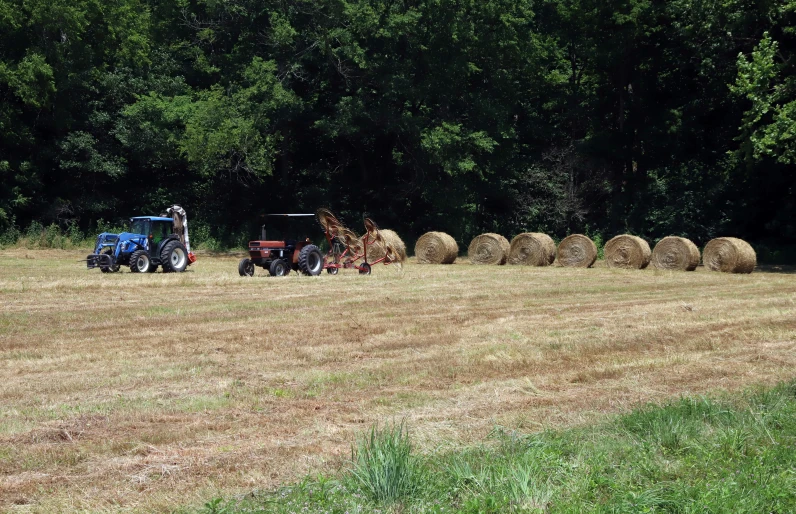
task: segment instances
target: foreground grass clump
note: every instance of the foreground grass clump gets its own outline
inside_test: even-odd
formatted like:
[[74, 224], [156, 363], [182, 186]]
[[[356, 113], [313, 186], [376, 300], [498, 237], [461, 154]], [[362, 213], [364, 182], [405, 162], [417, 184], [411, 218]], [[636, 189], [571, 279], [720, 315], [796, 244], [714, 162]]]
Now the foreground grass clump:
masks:
[[452, 512], [475, 513], [534, 512], [796, 512], [796, 381], [767, 390], [749, 393], [741, 398], [684, 398], [659, 406], [647, 406], [602, 425], [528, 435], [496, 428], [493, 434], [494, 443], [462, 451], [417, 457], [423, 462], [414, 463], [404, 426], [371, 430], [353, 455], [352, 470], [335, 479], [324, 476], [309, 478], [294, 486], [240, 500], [215, 500], [204, 506], [204, 512]]
[[352, 452], [353, 467], [352, 476], [373, 501], [391, 503], [408, 498], [417, 489], [414, 457], [411, 453], [411, 444], [406, 426], [402, 423], [398, 425], [388, 426], [382, 429], [374, 426], [365, 437], [360, 438], [356, 447]]

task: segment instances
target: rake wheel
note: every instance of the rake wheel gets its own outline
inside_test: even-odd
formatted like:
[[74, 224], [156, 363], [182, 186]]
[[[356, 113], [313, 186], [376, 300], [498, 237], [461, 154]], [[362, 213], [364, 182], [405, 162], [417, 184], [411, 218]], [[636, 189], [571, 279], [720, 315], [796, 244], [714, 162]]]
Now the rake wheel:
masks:
[[321, 208], [316, 211], [316, 216], [323, 229], [331, 235], [334, 236], [338, 235], [345, 228], [332, 212], [327, 209]]

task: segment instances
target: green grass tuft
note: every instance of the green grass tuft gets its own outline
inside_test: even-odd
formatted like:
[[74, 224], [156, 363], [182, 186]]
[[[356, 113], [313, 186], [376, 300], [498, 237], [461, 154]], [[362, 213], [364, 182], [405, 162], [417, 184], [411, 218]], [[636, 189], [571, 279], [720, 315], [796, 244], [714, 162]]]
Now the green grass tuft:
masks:
[[417, 490], [418, 471], [414, 458], [407, 428], [403, 422], [397, 425], [388, 425], [383, 428], [373, 426], [365, 436], [360, 438], [352, 451], [353, 468], [351, 472], [353, 478], [370, 499], [377, 502], [394, 503], [410, 498]]

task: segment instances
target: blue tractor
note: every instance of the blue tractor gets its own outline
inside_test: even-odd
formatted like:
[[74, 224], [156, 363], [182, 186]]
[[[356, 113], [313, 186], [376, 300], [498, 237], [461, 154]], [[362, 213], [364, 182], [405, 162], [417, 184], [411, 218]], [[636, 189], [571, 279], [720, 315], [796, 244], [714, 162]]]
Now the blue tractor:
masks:
[[182, 272], [197, 259], [190, 251], [186, 212], [178, 205], [174, 205], [160, 216], [143, 216], [131, 218], [129, 232], [123, 232], [119, 234], [103, 233], [98, 236], [93, 253], [87, 256], [86, 262], [89, 269], [98, 268], [104, 273], [118, 272], [123, 264], [129, 266], [132, 272], [139, 273], [155, 272], [160, 265], [164, 272]]

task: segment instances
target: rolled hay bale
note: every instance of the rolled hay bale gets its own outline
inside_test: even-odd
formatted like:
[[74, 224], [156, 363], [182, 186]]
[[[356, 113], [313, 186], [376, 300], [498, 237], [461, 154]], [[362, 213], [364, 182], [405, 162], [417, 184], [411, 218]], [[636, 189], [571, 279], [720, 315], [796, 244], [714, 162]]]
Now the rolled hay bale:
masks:
[[[378, 229], [381, 240], [367, 247], [367, 253], [368, 261], [374, 261], [380, 259], [386, 255], [386, 246], [389, 245], [392, 247], [399, 262], [403, 263], [407, 260], [406, 245], [397, 233], [392, 230], [386, 229]], [[360, 240], [364, 242], [364, 234]]]
[[615, 237], [606, 243], [604, 250], [604, 258], [609, 268], [634, 269], [644, 269], [649, 265], [651, 258], [651, 251], [647, 242], [641, 238], [633, 235], [624, 234]]
[[737, 238], [727, 237], [722, 237], [711, 240], [706, 246], [703, 253], [703, 263], [710, 270], [731, 273], [751, 273], [754, 269], [756, 265], [756, 254], [753, 248], [745, 241]]
[[508, 260], [508, 264], [515, 265], [540, 266], [548, 266], [554, 262], [556, 255], [556, 245], [552, 238], [546, 234], [540, 233], [521, 233], [513, 238], [510, 244]]
[[700, 260], [700, 252], [696, 245], [689, 239], [675, 236], [669, 236], [660, 240], [652, 252], [652, 263], [655, 268], [665, 270], [694, 271], [698, 265]]
[[433, 231], [426, 233], [420, 237], [416, 243], [415, 250], [415, 255], [419, 264], [453, 264], [458, 256], [459, 248], [454, 238], [446, 233]]
[[560, 265], [566, 267], [575, 267], [588, 268], [592, 266], [597, 258], [598, 251], [594, 242], [586, 236], [581, 234], [574, 234], [567, 237], [561, 241], [558, 247], [556, 257]]
[[498, 265], [502, 265], [507, 262], [510, 246], [508, 240], [500, 234], [492, 233], [485, 233], [474, 238], [471, 242], [468, 248], [468, 257], [471, 262], [475, 264]]

